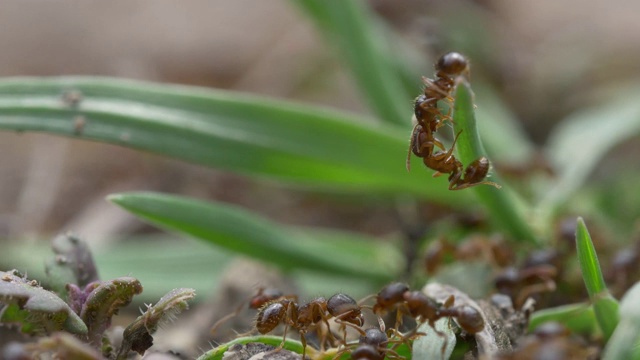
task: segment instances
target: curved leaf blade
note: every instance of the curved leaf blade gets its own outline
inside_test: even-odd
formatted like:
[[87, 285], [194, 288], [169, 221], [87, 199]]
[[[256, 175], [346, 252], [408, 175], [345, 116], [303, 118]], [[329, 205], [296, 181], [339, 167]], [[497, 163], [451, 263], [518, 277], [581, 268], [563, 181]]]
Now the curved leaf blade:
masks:
[[[322, 240], [297, 230], [292, 231], [238, 207], [219, 203], [210, 203], [172, 195], [140, 192], [111, 195], [108, 199], [144, 220], [152, 224], [170, 231], [176, 231], [222, 247], [278, 266], [285, 269], [306, 269], [343, 275], [359, 276], [377, 282], [388, 281], [399, 272], [398, 265], [394, 264], [396, 270], [389, 268], [389, 258], [400, 258], [396, 249], [384, 244], [360, 241], [343, 237], [332, 241]], [[345, 249], [358, 249], [355, 251], [341, 251]]]
[[592, 302], [596, 319], [603, 333], [606, 341], [612, 335], [619, 321], [618, 308], [618, 303], [616, 299], [612, 297], [606, 286], [595, 249], [592, 241], [583, 219], [579, 217], [577, 221], [576, 238], [576, 245], [580, 267], [587, 291]]

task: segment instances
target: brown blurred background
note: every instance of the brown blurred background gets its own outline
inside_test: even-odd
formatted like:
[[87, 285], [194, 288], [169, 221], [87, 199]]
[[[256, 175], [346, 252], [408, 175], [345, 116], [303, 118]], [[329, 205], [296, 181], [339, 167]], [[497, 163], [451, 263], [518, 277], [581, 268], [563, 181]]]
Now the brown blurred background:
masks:
[[[0, 4], [0, 76], [101, 75], [222, 88], [322, 104], [357, 112], [366, 112], [351, 78], [310, 22], [289, 0], [244, 0], [131, 2], [123, 0], [102, 2], [64, 1], [5, 1]], [[469, 1], [380, 0], [368, 2], [424, 61], [423, 71], [430, 76], [434, 54], [453, 49], [467, 53], [474, 63], [474, 73], [496, 85], [536, 142], [543, 143], [552, 126], [565, 115], [586, 104], [593, 89], [635, 79], [640, 75], [640, 26], [637, 21], [640, 3], [633, 0], [609, 2], [591, 0], [578, 2], [485, 0]], [[115, 235], [122, 235], [142, 227], [138, 221], [103, 200], [104, 195], [123, 190], [158, 190], [239, 203], [284, 222], [355, 229], [381, 235], [395, 227], [386, 208], [369, 205], [365, 211], [356, 205], [334, 202], [228, 174], [117, 147], [38, 134], [0, 133], [0, 238], [37, 238], [72, 229], [97, 245]]]

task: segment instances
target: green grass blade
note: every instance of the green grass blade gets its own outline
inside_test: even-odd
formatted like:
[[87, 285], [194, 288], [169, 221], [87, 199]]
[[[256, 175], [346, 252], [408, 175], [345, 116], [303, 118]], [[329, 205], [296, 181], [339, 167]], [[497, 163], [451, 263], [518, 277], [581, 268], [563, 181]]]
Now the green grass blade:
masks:
[[[320, 189], [344, 192], [387, 194], [410, 193], [430, 200], [456, 206], [466, 195], [441, 190], [442, 180], [434, 180], [425, 172], [407, 173], [403, 166], [407, 148], [407, 132], [382, 125], [373, 125], [355, 116], [319, 108], [249, 96], [237, 93], [191, 87], [89, 77], [64, 77], [60, 78], [14, 78], [0, 81], [0, 128], [5, 130], [46, 132], [66, 136], [112, 143], [165, 155], [200, 164], [288, 182]], [[82, 93], [82, 99], [75, 109], [60, 99], [67, 89]]]
[[[524, 207], [518, 200], [515, 194], [509, 190], [495, 173], [491, 179], [504, 187], [497, 189], [492, 186], [484, 185], [475, 186], [473, 190], [482, 204], [486, 207], [493, 221], [508, 231], [516, 241], [523, 241], [536, 244], [537, 239], [529, 225], [525, 222]], [[482, 156], [487, 156], [478, 134], [475, 116], [472, 91], [466, 82], [462, 82], [455, 88], [454, 119], [454, 133], [461, 132], [456, 145], [460, 160], [463, 164], [467, 165]]]
[[640, 359], [638, 351], [638, 345], [640, 342], [640, 283], [636, 283], [633, 287], [631, 287], [623, 297], [621, 301], [619, 311], [620, 321], [604, 350], [603, 360]]
[[177, 196], [155, 193], [140, 192], [111, 195], [108, 199], [147, 222], [167, 230], [185, 234], [235, 252], [273, 264], [285, 269], [305, 269], [346, 276], [350, 275], [376, 282], [390, 281], [398, 274], [403, 265], [397, 263], [400, 256], [397, 250], [388, 244], [374, 241], [357, 240], [352, 236], [340, 236], [337, 231], [333, 238], [322, 237], [316, 238], [308, 232], [301, 232], [299, 228], [293, 230], [280, 226], [241, 208], [221, 203], [210, 203]]
[[606, 286], [600, 267], [596, 252], [585, 224], [582, 218], [578, 218], [576, 233], [576, 244], [579, 263], [586, 288], [592, 302], [597, 320], [606, 340], [610, 337], [618, 323], [619, 318], [618, 311], [618, 303], [610, 294]]
[[553, 131], [546, 147], [546, 153], [557, 171], [558, 181], [541, 199], [539, 205], [541, 212], [552, 212], [569, 198], [584, 183], [591, 172], [614, 146], [640, 133], [640, 104], [637, 100], [640, 95], [640, 88], [635, 88], [627, 91], [612, 102], [598, 108], [588, 109], [575, 114], [560, 123], [557, 129]]
[[301, 7], [316, 23], [330, 41], [336, 45], [341, 57], [348, 65], [359, 87], [373, 111], [383, 120], [388, 123], [409, 126], [412, 113], [411, 99], [416, 95], [407, 93], [393, 63], [387, 60], [387, 56], [390, 52], [386, 35], [381, 27], [376, 24], [376, 17], [363, 1], [356, 0], [352, 1], [297, 0], [293, 2]]
[[[206, 352], [195, 360], [222, 360], [226, 351], [232, 346], [236, 344], [261, 343], [278, 347], [282, 342], [283, 338], [281, 336], [261, 335], [260, 336], [240, 337], [219, 346]], [[303, 347], [301, 341], [292, 340], [287, 338], [283, 344], [283, 348], [302, 355]]]
[[539, 326], [546, 322], [553, 321], [561, 323], [574, 333], [585, 334], [593, 334], [597, 326], [597, 322], [595, 316], [594, 311], [592, 306], [588, 304], [570, 304], [541, 310], [534, 312], [531, 317], [529, 324], [528, 331], [533, 332]]

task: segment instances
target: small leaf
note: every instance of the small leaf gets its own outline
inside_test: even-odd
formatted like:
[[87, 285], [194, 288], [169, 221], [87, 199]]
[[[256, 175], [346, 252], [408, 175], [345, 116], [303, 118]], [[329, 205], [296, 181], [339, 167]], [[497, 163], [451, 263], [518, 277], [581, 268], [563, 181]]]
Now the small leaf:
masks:
[[620, 304], [619, 311], [620, 321], [615, 329], [604, 350], [603, 360], [615, 360], [638, 359], [638, 345], [640, 341], [640, 283], [636, 283], [633, 287], [631, 287], [623, 297]]
[[54, 252], [56, 254], [54, 258], [49, 260], [45, 266], [49, 286], [60, 296], [62, 293], [66, 297], [66, 284], [75, 284], [82, 288], [92, 282], [99, 280], [98, 273], [90, 250], [86, 243], [74, 235], [70, 234], [64, 234], [54, 238], [51, 245]]
[[[63, 329], [71, 333], [83, 335], [87, 333], [87, 327], [78, 315], [60, 298], [55, 294], [40, 287], [34, 279], [30, 281], [20, 276], [18, 272], [14, 270], [7, 272], [0, 271], [0, 304], [8, 305], [0, 315], [0, 322], [11, 320], [20, 322], [24, 329], [30, 332], [42, 330], [49, 332]], [[18, 311], [15, 306], [24, 311]]]
[[579, 217], [577, 221], [576, 238], [576, 244], [579, 262], [583, 278], [592, 303], [597, 320], [606, 340], [610, 337], [618, 323], [618, 303], [610, 294], [604, 281], [595, 249], [583, 219]]
[[128, 277], [119, 278], [103, 282], [90, 293], [82, 308], [80, 315], [86, 324], [89, 330], [88, 336], [89, 342], [95, 346], [100, 344], [104, 332], [110, 325], [112, 316], [116, 314], [119, 309], [129, 304], [134, 296], [142, 292], [142, 287], [140, 283], [137, 279]]
[[195, 295], [195, 290], [182, 288], [172, 290], [160, 299], [156, 305], [148, 307], [146, 311], [127, 327], [124, 331], [122, 345], [118, 354], [117, 359], [126, 359], [130, 350], [136, 351], [142, 356], [146, 350], [153, 345], [153, 340], [152, 336], [161, 325], [172, 320], [179, 313], [188, 308], [187, 300], [192, 299]]

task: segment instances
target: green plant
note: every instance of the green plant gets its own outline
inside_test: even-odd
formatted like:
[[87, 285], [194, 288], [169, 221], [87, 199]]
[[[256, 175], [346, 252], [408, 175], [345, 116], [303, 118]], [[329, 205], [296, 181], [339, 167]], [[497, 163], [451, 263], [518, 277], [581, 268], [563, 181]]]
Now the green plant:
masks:
[[[520, 252], [548, 244], [560, 214], [580, 208], [580, 202], [590, 202], [591, 209], [597, 208], [600, 194], [583, 187], [589, 173], [597, 166], [607, 150], [640, 131], [640, 106], [636, 100], [639, 88], [627, 89], [609, 103], [571, 114], [553, 133], [544, 151], [557, 177], [530, 180], [523, 185], [493, 172], [502, 189], [480, 186], [460, 192], [446, 191], [446, 182], [421, 169], [416, 159], [410, 175], [404, 170], [411, 106], [407, 105], [415, 94], [407, 90], [407, 66], [389, 50], [389, 34], [368, 8], [358, 1], [333, 2], [310, 0], [294, 2], [313, 20], [345, 61], [376, 118], [367, 118], [323, 108], [223, 91], [92, 77], [20, 78], [0, 80], [0, 128], [7, 130], [38, 131], [117, 144], [197, 163], [326, 193], [385, 197], [389, 202], [408, 197], [461, 210], [475, 205], [484, 208], [494, 229], [503, 232]], [[285, 226], [230, 205], [155, 193], [142, 192], [111, 195], [109, 200], [151, 224], [275, 265], [286, 271], [308, 270], [342, 278], [356, 278], [373, 288], [401, 276], [406, 264], [398, 245], [348, 232]], [[455, 132], [462, 130], [457, 146], [458, 156], [466, 164], [483, 155], [495, 161], [511, 155], [524, 163], [535, 147], [492, 91], [483, 84], [475, 85], [477, 99], [467, 83], [456, 88], [453, 118]], [[600, 332], [613, 344], [630, 344], [621, 328], [630, 324], [617, 322], [617, 303], [607, 292], [587, 230], [580, 219], [578, 226], [578, 257], [593, 306], [579, 305], [541, 310], [532, 316], [531, 329], [548, 320], [562, 320], [571, 329], [592, 334]], [[275, 342], [265, 336], [234, 341]], [[285, 346], [300, 353], [300, 343], [287, 340]], [[213, 358], [220, 356], [233, 342], [213, 350]], [[607, 354], [615, 354], [624, 345], [608, 345]], [[578, 314], [570, 323], [565, 318]], [[634, 312], [622, 306], [621, 311]]]
[[52, 246], [56, 254], [47, 265], [47, 286], [55, 291], [46, 290], [35, 280], [29, 280], [16, 270], [0, 273], [0, 322], [18, 325], [25, 334], [49, 334], [36, 342], [20, 346], [20, 352], [27, 356], [39, 356], [51, 352], [61, 357], [74, 358], [101, 359], [105, 358], [126, 359], [131, 350], [143, 354], [153, 343], [152, 335], [160, 325], [188, 307], [187, 302], [196, 295], [192, 289], [174, 289], [161, 298], [155, 305], [149, 307], [125, 329], [122, 341], [116, 352], [107, 333], [113, 316], [123, 307], [129, 304], [134, 296], [142, 292], [142, 286], [138, 280], [132, 277], [122, 277], [106, 281], [100, 281], [91, 254], [83, 241], [72, 235], [62, 235], [53, 239]]

